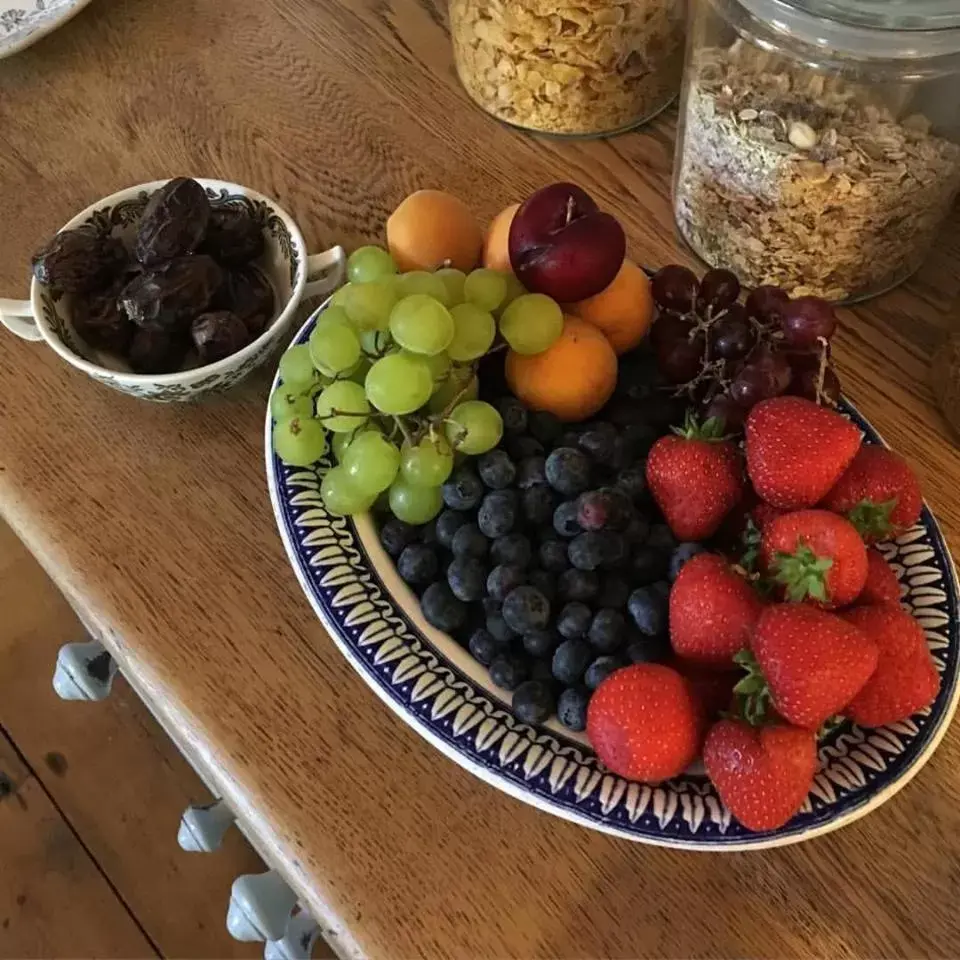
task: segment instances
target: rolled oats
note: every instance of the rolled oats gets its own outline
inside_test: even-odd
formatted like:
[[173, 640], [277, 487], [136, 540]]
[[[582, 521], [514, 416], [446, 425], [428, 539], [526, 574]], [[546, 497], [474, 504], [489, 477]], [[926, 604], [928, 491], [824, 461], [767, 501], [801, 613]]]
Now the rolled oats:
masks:
[[702, 48], [691, 65], [674, 198], [677, 223], [688, 241], [706, 262], [734, 270], [745, 285], [776, 284], [792, 295], [811, 294], [834, 300], [849, 300], [888, 288], [912, 273], [924, 259], [960, 185], [960, 146], [933, 133], [926, 116], [908, 112], [906, 102], [888, 106], [873, 89], [814, 71], [739, 41], [730, 48]]
[[674, 97], [679, 87], [683, 53], [683, 0], [561, 0], [560, 4], [546, 0], [450, 0], [450, 24], [457, 70], [465, 89], [480, 106], [499, 119], [525, 128], [557, 134], [601, 134], [623, 129], [653, 116]]

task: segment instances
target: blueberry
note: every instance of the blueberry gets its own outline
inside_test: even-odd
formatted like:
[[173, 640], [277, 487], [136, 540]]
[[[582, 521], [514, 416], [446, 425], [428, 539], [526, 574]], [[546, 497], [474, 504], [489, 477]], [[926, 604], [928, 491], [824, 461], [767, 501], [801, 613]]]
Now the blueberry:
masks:
[[548, 486], [538, 485], [520, 491], [521, 515], [532, 524], [539, 525], [551, 522], [556, 504], [556, 496]]
[[546, 458], [545, 469], [546, 477], [549, 484], [562, 495], [571, 497], [580, 494], [589, 488], [591, 472], [590, 459], [581, 451], [571, 447], [558, 447]]
[[625, 607], [630, 593], [630, 588], [627, 582], [622, 577], [615, 575], [608, 575], [602, 578], [596, 604], [600, 607], [619, 609]]
[[510, 533], [494, 540], [490, 549], [491, 562], [495, 564], [509, 564], [519, 567], [526, 567], [532, 560], [532, 548], [529, 540], [525, 535], [518, 533]]
[[579, 570], [590, 571], [597, 569], [604, 561], [606, 554], [606, 539], [603, 533], [589, 531], [579, 534], [571, 540], [568, 549], [568, 557], [571, 565]]
[[517, 497], [515, 492], [511, 490], [499, 490], [488, 493], [483, 499], [477, 517], [477, 523], [482, 533], [491, 539], [503, 536], [512, 530], [517, 520]]
[[557, 585], [559, 599], [564, 600], [571, 600], [590, 601], [599, 593], [599, 580], [596, 573], [591, 571], [583, 571], [576, 569], [568, 569], [559, 575]]
[[530, 457], [541, 456], [545, 453], [543, 443], [531, 436], [516, 436], [506, 435], [502, 442], [504, 448], [516, 463]]
[[559, 690], [559, 685], [553, 676], [551, 663], [552, 657], [552, 650], [547, 656], [533, 660], [530, 667], [530, 679], [539, 681], [547, 686], [552, 693], [556, 694]]
[[581, 530], [577, 517], [578, 510], [576, 501], [572, 500], [558, 504], [553, 514], [553, 525], [555, 530], [560, 536], [568, 538], [576, 536]]
[[519, 567], [506, 564], [501, 564], [494, 567], [487, 576], [486, 587], [488, 595], [502, 602], [509, 592], [526, 583], [526, 576], [524, 570]]
[[426, 621], [436, 628], [447, 633], [452, 633], [461, 628], [467, 622], [467, 607], [463, 602], [456, 598], [446, 583], [436, 582], [427, 587], [421, 598], [421, 608]]
[[539, 590], [552, 605], [555, 602], [557, 589], [556, 582], [556, 576], [554, 573], [540, 569], [533, 569], [528, 571], [527, 579], [529, 584]]
[[614, 672], [624, 665], [619, 657], [611, 656], [601, 656], [592, 662], [585, 672], [584, 681], [589, 690], [594, 690]]
[[512, 396], [508, 395], [500, 398], [494, 405], [499, 412], [503, 421], [503, 429], [506, 434], [524, 434], [527, 429], [527, 411], [519, 400]]
[[546, 484], [545, 461], [544, 456], [531, 456], [520, 461], [517, 471], [516, 483], [519, 488], [523, 489]]
[[559, 642], [558, 635], [548, 628], [524, 633], [522, 640], [523, 647], [526, 653], [535, 658], [541, 658], [551, 654]]
[[512, 696], [512, 707], [514, 715], [522, 722], [532, 724], [543, 723], [554, 713], [555, 699], [551, 690], [547, 685], [536, 680], [528, 680], [518, 686]]
[[421, 542], [428, 545], [438, 543], [436, 531], [436, 518], [419, 527]]
[[569, 565], [567, 554], [567, 543], [556, 539], [547, 539], [541, 542], [538, 552], [539, 565], [544, 569], [555, 573], [562, 573]]
[[392, 557], [397, 558], [406, 546], [414, 542], [419, 537], [419, 531], [413, 526], [395, 518], [389, 518], [380, 529], [380, 540], [387, 553]]
[[477, 559], [470, 557], [456, 557], [447, 568], [447, 580], [452, 593], [459, 599], [465, 602], [471, 602], [480, 599], [484, 592], [487, 571], [483, 564]]
[[610, 653], [622, 646], [626, 633], [626, 621], [624, 615], [618, 610], [607, 608], [602, 608], [595, 614], [589, 628], [587, 638], [593, 647], [602, 653]]
[[552, 659], [552, 669], [554, 677], [561, 683], [567, 686], [579, 683], [587, 667], [593, 658], [593, 651], [585, 641], [578, 639], [564, 640], [557, 648]]
[[639, 546], [645, 544], [650, 531], [650, 525], [648, 520], [639, 514], [635, 514], [631, 519], [623, 532], [629, 544], [633, 547]]
[[591, 425], [578, 437], [578, 445], [591, 459], [600, 464], [611, 465], [616, 452], [618, 436], [617, 430], [611, 423], [599, 422]]
[[667, 602], [671, 591], [671, 585], [667, 580], [661, 579], [649, 585], [650, 591], [662, 598], [663, 602]]
[[581, 430], [575, 427], [568, 427], [566, 431], [557, 438], [553, 445], [555, 449], [563, 447], [567, 447], [577, 449]]
[[603, 538], [602, 543], [602, 551], [601, 566], [606, 570], [615, 570], [625, 566], [630, 557], [630, 548], [625, 536], [617, 531], [600, 531], [599, 536]]
[[549, 621], [550, 605], [546, 597], [533, 586], [524, 585], [514, 589], [504, 599], [502, 614], [509, 627], [518, 633], [546, 627]]
[[505, 644], [510, 642], [518, 633], [508, 626], [501, 612], [488, 614], [486, 621], [486, 629], [496, 641]]
[[503, 651], [504, 645], [495, 640], [485, 628], [478, 628], [471, 635], [468, 642], [468, 649], [472, 656], [481, 664], [488, 665]]
[[468, 522], [468, 518], [465, 513], [447, 508], [436, 517], [436, 534], [437, 540], [444, 548], [451, 549], [453, 538], [458, 529]]
[[488, 595], [481, 599], [481, 605], [484, 617], [500, 613], [502, 606], [502, 598], [498, 598]]
[[464, 465], [455, 470], [451, 477], [442, 486], [442, 495], [445, 505], [452, 509], [460, 511], [469, 511], [478, 507], [483, 497], [484, 491], [483, 483], [471, 467]]
[[676, 579], [685, 563], [698, 554], [704, 552], [705, 548], [701, 544], [694, 542], [683, 542], [677, 547], [672, 554], [669, 561], [668, 572], [668, 578], [672, 582]]
[[607, 526], [614, 530], [624, 530], [636, 514], [636, 509], [630, 497], [622, 490], [614, 486], [609, 486], [601, 488], [598, 493], [605, 497], [607, 512]]
[[494, 449], [480, 456], [477, 460], [477, 468], [480, 478], [487, 487], [495, 490], [504, 489], [512, 485], [516, 476], [516, 468], [506, 451], [499, 449]]
[[489, 674], [492, 681], [496, 686], [509, 691], [516, 689], [526, 678], [529, 673], [529, 666], [526, 659], [506, 654], [500, 654], [489, 664]]
[[643, 585], [653, 582], [666, 574], [668, 565], [667, 555], [661, 550], [650, 546], [641, 546], [634, 549], [630, 564], [631, 579], [635, 584]]
[[647, 540], [647, 544], [652, 547], [658, 548], [668, 552], [672, 551], [677, 546], [677, 542], [670, 528], [665, 524], [654, 524], [651, 528]]
[[641, 497], [647, 488], [644, 465], [640, 462], [626, 467], [617, 474], [614, 485], [633, 501]]
[[460, 527], [455, 533], [452, 539], [451, 548], [454, 555], [482, 559], [486, 556], [489, 546], [489, 542], [475, 523], [467, 523]]
[[564, 428], [562, 423], [554, 414], [544, 411], [533, 411], [528, 414], [528, 430], [533, 437], [545, 446], [551, 446], [554, 442], [563, 432]]
[[641, 587], [632, 592], [628, 600], [628, 610], [633, 621], [639, 631], [646, 636], [652, 637], [664, 634], [667, 628], [668, 616], [668, 609], [667, 598], [662, 596], [660, 592], [652, 587]]
[[566, 639], [578, 639], [585, 636], [590, 626], [592, 618], [590, 608], [580, 601], [571, 601], [564, 605], [557, 618], [556, 627], [558, 632]]
[[557, 717], [559, 722], [568, 729], [575, 732], [580, 732], [586, 729], [587, 711], [591, 692], [580, 686], [570, 686], [561, 693], [557, 703]]
[[426, 585], [432, 583], [436, 578], [439, 568], [439, 563], [435, 550], [428, 545], [414, 543], [404, 548], [397, 562], [398, 573], [405, 582], [411, 585]]
[[630, 663], [662, 662], [668, 659], [672, 652], [669, 639], [666, 635], [651, 637], [644, 636], [637, 631], [631, 638], [624, 651]]

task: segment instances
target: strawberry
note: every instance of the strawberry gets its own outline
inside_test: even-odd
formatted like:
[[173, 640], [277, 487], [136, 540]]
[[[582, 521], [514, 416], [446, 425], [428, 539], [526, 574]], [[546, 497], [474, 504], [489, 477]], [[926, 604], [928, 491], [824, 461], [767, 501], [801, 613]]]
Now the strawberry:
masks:
[[883, 446], [864, 444], [843, 474], [822, 501], [821, 507], [847, 516], [868, 543], [886, 539], [915, 525], [919, 519], [923, 503], [919, 483], [912, 469], [903, 458]]
[[784, 724], [779, 724], [754, 728], [741, 721], [727, 719], [717, 722], [709, 731], [704, 744], [704, 762], [706, 771], [726, 806], [745, 827], [757, 831], [773, 830], [781, 826], [799, 811], [812, 785], [817, 765], [816, 738], [812, 731]]
[[766, 687], [755, 692], [753, 708], [746, 714], [749, 720], [757, 717], [767, 696], [780, 716], [794, 725], [816, 731], [828, 719], [841, 711], [862, 689], [876, 668], [878, 657], [877, 645], [858, 628], [835, 615], [807, 604], [776, 604], [765, 608], [755, 627], [751, 650], [754, 658], [753, 675], [740, 683], [737, 692], [744, 693], [746, 685], [759, 685], [762, 676]]
[[745, 424], [747, 472], [759, 496], [774, 507], [791, 510], [814, 506], [830, 491], [853, 459], [861, 443], [861, 434], [852, 423], [836, 412], [799, 397], [781, 396], [761, 402], [752, 408]]
[[783, 589], [787, 600], [798, 602], [809, 599], [827, 608], [841, 607], [853, 602], [861, 592], [866, 581], [868, 567], [866, 549], [857, 531], [850, 522], [838, 515], [824, 510], [804, 510], [782, 515], [768, 523], [762, 535], [761, 546], [761, 565]]
[[913, 617], [897, 605], [886, 604], [855, 608], [842, 614], [844, 619], [875, 640], [879, 651], [877, 669], [865, 685], [847, 706], [844, 713], [860, 725], [874, 727], [900, 721], [932, 703], [939, 691], [940, 681], [927, 645], [923, 629]]
[[878, 550], [871, 548], [867, 550], [867, 577], [863, 589], [855, 602], [859, 606], [884, 603], [899, 603], [900, 597], [900, 584], [896, 574]]
[[741, 649], [748, 646], [753, 628], [763, 608], [762, 602], [746, 579], [735, 572], [721, 556], [703, 553], [695, 556], [683, 566], [671, 590], [669, 601], [669, 620], [671, 643], [676, 654], [688, 661], [704, 665], [732, 667], [732, 658]]
[[785, 513], [785, 510], [774, 506], [765, 502], [760, 501], [751, 512], [751, 517], [758, 530], [763, 531], [769, 523]]
[[650, 450], [646, 463], [646, 477], [649, 489], [673, 533], [680, 541], [696, 541], [711, 537], [719, 528], [724, 518], [739, 500], [743, 489], [741, 462], [734, 441], [722, 437], [723, 422], [712, 418], [699, 427], [693, 417], [688, 415], [684, 428], [674, 428], [676, 435], [661, 437]]
[[657, 782], [680, 774], [698, 756], [704, 732], [704, 720], [701, 708], [687, 680], [677, 671], [664, 665], [643, 663], [617, 670], [601, 683], [589, 701], [587, 717], [587, 735], [601, 761], [613, 772], [628, 779]]
[[736, 705], [734, 687], [742, 678], [742, 673], [735, 669], [719, 670], [714, 667], [704, 667], [675, 656], [670, 664], [687, 679], [706, 719], [711, 721], [718, 719], [726, 711], [732, 710]]

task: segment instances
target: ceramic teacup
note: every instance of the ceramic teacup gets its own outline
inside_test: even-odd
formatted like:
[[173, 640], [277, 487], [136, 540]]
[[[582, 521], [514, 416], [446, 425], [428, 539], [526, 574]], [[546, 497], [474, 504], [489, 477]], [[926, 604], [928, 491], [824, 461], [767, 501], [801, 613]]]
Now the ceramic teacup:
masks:
[[[221, 391], [235, 385], [287, 342], [300, 300], [330, 294], [344, 278], [344, 250], [338, 245], [316, 255], [309, 255], [299, 227], [277, 203], [246, 187], [227, 182], [198, 178], [213, 206], [245, 209], [262, 228], [266, 248], [255, 264], [268, 278], [276, 291], [276, 315], [259, 337], [232, 355], [213, 363], [163, 374], [135, 374], [121, 359], [89, 347], [77, 334], [71, 321], [71, 296], [53, 290], [33, 278], [29, 301], [0, 299], [0, 323], [22, 339], [45, 342], [68, 363], [114, 389], [146, 399], [162, 402], [192, 400], [208, 392]], [[156, 181], [122, 190], [88, 207], [68, 222], [62, 230], [85, 226], [104, 235], [119, 237], [131, 247], [137, 223], [151, 195], [168, 181]]]

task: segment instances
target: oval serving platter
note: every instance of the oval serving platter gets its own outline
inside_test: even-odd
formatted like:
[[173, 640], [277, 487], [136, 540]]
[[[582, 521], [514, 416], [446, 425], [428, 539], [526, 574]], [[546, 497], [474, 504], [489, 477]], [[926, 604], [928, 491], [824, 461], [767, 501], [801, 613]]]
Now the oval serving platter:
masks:
[[[706, 777], [692, 772], [660, 785], [635, 784], [605, 771], [582, 735], [570, 734], [554, 720], [539, 729], [519, 722], [510, 713], [508, 696], [493, 686], [484, 668], [448, 636], [429, 626], [421, 615], [416, 597], [397, 574], [392, 561], [381, 547], [371, 517], [343, 518], [327, 514], [319, 494], [326, 460], [309, 469], [286, 467], [272, 452], [270, 411], [265, 428], [266, 467], [272, 507], [287, 554], [306, 596], [337, 646], [376, 694], [407, 723], [450, 758], [496, 788], [554, 815], [627, 839], [666, 846], [702, 850], [745, 850], [785, 845], [818, 836], [858, 819], [891, 797], [909, 781], [932, 754], [946, 730], [958, 701], [958, 593], [956, 573], [936, 520], [925, 506], [920, 523], [896, 541], [879, 546], [900, 577], [903, 599], [923, 626], [942, 682], [934, 705], [899, 724], [866, 730], [846, 722], [819, 742], [820, 769], [803, 809], [781, 829], [763, 833], [749, 831], [732, 818]], [[867, 442], [883, 443], [877, 433], [852, 405], [844, 402], [841, 410], [864, 432]], [[306, 343], [320, 309], [308, 319], [291, 343]]]

